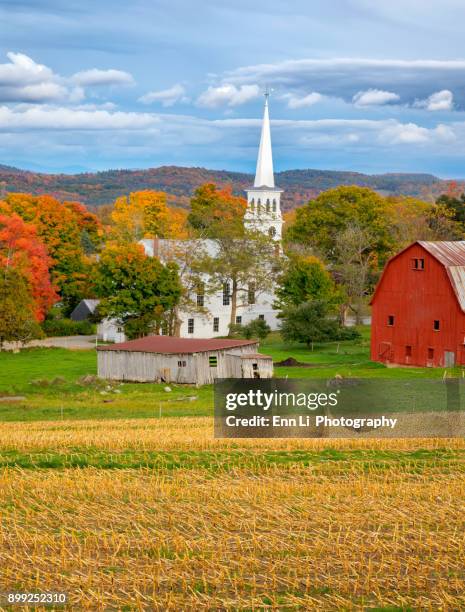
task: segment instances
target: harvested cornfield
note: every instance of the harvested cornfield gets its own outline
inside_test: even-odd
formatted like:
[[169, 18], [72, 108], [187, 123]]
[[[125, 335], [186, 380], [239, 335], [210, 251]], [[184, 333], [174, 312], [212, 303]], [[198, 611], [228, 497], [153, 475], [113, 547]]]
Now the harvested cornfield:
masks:
[[67, 610], [341, 610], [387, 609], [464, 610], [465, 442], [460, 440], [349, 441], [327, 440], [212, 440], [211, 419], [168, 419], [15, 424], [0, 424], [2, 519], [0, 531], [0, 591], [63, 591], [69, 594]]

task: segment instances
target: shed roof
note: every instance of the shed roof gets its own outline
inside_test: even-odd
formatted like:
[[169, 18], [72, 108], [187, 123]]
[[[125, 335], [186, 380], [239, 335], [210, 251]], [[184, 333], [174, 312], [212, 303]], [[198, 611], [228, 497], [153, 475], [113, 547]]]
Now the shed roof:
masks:
[[420, 245], [441, 264], [443, 265], [446, 271], [455, 295], [461, 309], [465, 313], [465, 241], [418, 241], [413, 243], [398, 253], [390, 259], [385, 268], [376, 288], [370, 303], [372, 303], [381, 285], [384, 273], [390, 263], [400, 255], [416, 244]]
[[219, 339], [220, 338], [206, 339], [183, 338], [167, 336], [158, 336], [154, 335], [126, 342], [96, 347], [98, 351], [105, 351], [109, 350], [114, 351], [145, 352], [167, 354], [185, 354], [223, 350], [239, 347], [258, 344], [256, 340]]

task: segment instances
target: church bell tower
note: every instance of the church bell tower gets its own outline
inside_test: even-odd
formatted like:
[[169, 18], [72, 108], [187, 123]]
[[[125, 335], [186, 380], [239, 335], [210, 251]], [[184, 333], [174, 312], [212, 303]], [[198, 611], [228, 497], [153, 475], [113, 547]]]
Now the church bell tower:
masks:
[[245, 226], [249, 229], [260, 231], [267, 234], [277, 241], [281, 241], [283, 222], [280, 205], [280, 197], [283, 190], [275, 187], [273, 167], [270, 125], [268, 105], [268, 91], [265, 95], [264, 115], [263, 119], [260, 143], [255, 176], [254, 186], [247, 190], [247, 208], [244, 219]]

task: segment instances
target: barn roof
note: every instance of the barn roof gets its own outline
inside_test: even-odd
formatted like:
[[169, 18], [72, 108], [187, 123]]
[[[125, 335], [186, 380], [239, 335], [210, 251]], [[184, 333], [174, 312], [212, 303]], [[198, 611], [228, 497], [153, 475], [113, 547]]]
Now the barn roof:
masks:
[[381, 285], [385, 270], [393, 260], [416, 244], [422, 247], [440, 263], [444, 266], [461, 310], [465, 312], [465, 241], [416, 241], [398, 253], [393, 257], [387, 263], [370, 302], [372, 303]]
[[418, 241], [419, 244], [441, 263], [446, 267], [453, 266], [465, 266], [465, 241], [438, 241], [434, 242], [430, 241]]
[[145, 352], [167, 354], [185, 354], [223, 350], [239, 347], [258, 344], [256, 340], [221, 339], [219, 338], [205, 339], [182, 338], [167, 336], [158, 336], [154, 335], [126, 342], [109, 345], [99, 346], [96, 350], [105, 351], [110, 350], [114, 351]]

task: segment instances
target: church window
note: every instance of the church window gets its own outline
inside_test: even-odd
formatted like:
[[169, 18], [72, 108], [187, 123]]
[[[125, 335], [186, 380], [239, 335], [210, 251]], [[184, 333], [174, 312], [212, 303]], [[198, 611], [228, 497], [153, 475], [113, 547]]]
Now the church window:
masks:
[[219, 317], [214, 317], [213, 322], [213, 330], [214, 332], [218, 332], [219, 330]]
[[236, 324], [241, 325], [242, 323], [242, 316], [238, 316], [240, 315], [236, 316]]
[[258, 317], [258, 319], [263, 321], [265, 320], [265, 316], [264, 314], [260, 314]]
[[273, 225], [272, 227], [270, 227], [268, 232], [270, 237], [272, 237], [273, 238], [276, 234], [276, 229]]
[[227, 282], [223, 284], [223, 305], [225, 305], [225, 306], [230, 304], [230, 286], [228, 282]]
[[204, 306], [205, 298], [205, 288], [203, 283], [200, 283], [197, 288], [197, 296], [196, 298], [197, 306], [202, 307]]
[[188, 332], [189, 334], [193, 334], [194, 332], [194, 320], [193, 318], [189, 318], [188, 321]]
[[270, 201], [268, 198], [266, 201], [266, 211], [269, 212], [270, 212]]
[[250, 305], [255, 304], [255, 298], [256, 300], [255, 293], [255, 285], [254, 283], [250, 283], [248, 287], [248, 304]]
[[277, 210], [277, 204], [275, 199], [273, 199], [272, 208], [273, 212], [276, 212]]
[[253, 213], [255, 209], [255, 202], [253, 198], [252, 199], [250, 203], [250, 208]]

